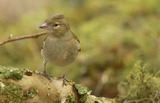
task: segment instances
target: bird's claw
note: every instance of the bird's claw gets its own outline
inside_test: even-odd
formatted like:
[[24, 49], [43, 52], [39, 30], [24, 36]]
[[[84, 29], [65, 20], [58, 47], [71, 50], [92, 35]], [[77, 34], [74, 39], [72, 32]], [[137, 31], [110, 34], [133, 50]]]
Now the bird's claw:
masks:
[[66, 82], [70, 82], [66, 79], [66, 75], [64, 73], [62, 76], [63, 80], [63, 84], [61, 85], [66, 86], [67, 85]]
[[46, 74], [48, 73], [45, 72], [40, 73], [48, 79], [48, 80], [52, 81], [51, 78], [52, 77]]
[[62, 85], [63, 87], [67, 85], [67, 84], [71, 84], [72, 85], [73, 84], [72, 81], [68, 80], [67, 79], [65, 74], [64, 74], [61, 76], [57, 78], [63, 78], [63, 82]]

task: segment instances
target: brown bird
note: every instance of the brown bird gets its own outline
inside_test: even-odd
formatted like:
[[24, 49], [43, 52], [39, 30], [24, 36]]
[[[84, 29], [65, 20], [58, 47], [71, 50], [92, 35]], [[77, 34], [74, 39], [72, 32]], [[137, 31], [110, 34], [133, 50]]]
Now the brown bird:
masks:
[[42, 48], [41, 53], [44, 59], [44, 69], [43, 73], [48, 79], [51, 78], [47, 75], [46, 70], [46, 65], [47, 61], [57, 66], [59, 66], [63, 68], [64, 75], [63, 73], [64, 82], [66, 80], [65, 71], [65, 66], [69, 65], [70, 64], [76, 59], [77, 55], [81, 50], [80, 46], [80, 42], [77, 36], [73, 34], [67, 21], [64, 15], [65, 14], [59, 13], [57, 14], [55, 14], [46, 19], [46, 20], [43, 25], [40, 26], [40, 28], [48, 30], [48, 33], [43, 43], [43, 47]]

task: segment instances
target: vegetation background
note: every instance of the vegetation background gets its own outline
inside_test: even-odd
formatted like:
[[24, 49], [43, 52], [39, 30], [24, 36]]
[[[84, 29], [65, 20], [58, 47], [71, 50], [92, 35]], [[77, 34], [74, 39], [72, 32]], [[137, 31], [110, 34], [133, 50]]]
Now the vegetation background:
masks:
[[[129, 84], [126, 88], [126, 83], [128, 83], [123, 81], [134, 79], [130, 76], [134, 76], [134, 72], [141, 76], [138, 71], [133, 68], [138, 68], [138, 70], [144, 69], [142, 65], [147, 64], [146, 70], [148, 71], [147, 74], [151, 77], [151, 81], [153, 76], [158, 80], [160, 80], [160, 70], [159, 72], [160, 64], [160, 1], [158, 0], [86, 0], [0, 0], [0, 41], [2, 41], [6, 38], [11, 34], [15, 37], [32, 34], [44, 31], [38, 28], [44, 21], [47, 17], [55, 13], [64, 13], [67, 18], [72, 30], [79, 38], [81, 42], [81, 46], [82, 50], [79, 54], [77, 60], [72, 64], [66, 67], [67, 73], [67, 78], [88, 87], [93, 90], [93, 94], [97, 96], [112, 97], [125, 96], [129, 96], [128, 89], [130, 89]], [[18, 41], [10, 43], [0, 46], [0, 65], [9, 66], [13, 66], [19, 68], [24, 68], [41, 71], [43, 70], [43, 60], [40, 52], [43, 40], [46, 36], [43, 36], [36, 39], [30, 39]], [[62, 75], [62, 68], [53, 65], [48, 63], [47, 66], [47, 73], [53, 76], [58, 76]], [[132, 88], [130, 92], [135, 92], [139, 86], [133, 86], [136, 88]], [[130, 97], [137, 97], [137, 92], [135, 95]], [[135, 63], [139, 66], [134, 67]], [[126, 79], [129, 75], [131, 78]], [[146, 72], [141, 71], [140, 72], [146, 73]], [[159, 84], [155, 84], [160, 86], [160, 82]], [[134, 84], [133, 82], [129, 82]]]

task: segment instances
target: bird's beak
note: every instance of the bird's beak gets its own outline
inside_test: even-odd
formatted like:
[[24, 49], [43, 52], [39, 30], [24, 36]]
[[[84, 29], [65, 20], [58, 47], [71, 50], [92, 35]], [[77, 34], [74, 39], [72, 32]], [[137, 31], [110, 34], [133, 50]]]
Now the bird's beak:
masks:
[[47, 23], [45, 23], [43, 24], [38, 28], [44, 29], [48, 27]]

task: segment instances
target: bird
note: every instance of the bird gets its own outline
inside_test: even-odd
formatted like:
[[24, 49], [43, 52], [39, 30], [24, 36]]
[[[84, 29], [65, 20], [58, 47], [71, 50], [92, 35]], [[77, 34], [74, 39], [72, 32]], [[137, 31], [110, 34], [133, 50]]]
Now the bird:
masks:
[[39, 28], [47, 30], [47, 36], [45, 37], [41, 51], [41, 52], [43, 59], [44, 68], [43, 75], [47, 77], [49, 80], [50, 76], [47, 75], [46, 70], [46, 66], [47, 62], [50, 62], [52, 64], [63, 68], [63, 76], [62, 74], [63, 80], [63, 85], [66, 79], [65, 68], [65, 67], [75, 61], [76, 58], [79, 52], [81, 51], [80, 42], [79, 38], [72, 32], [68, 23], [63, 13], [56, 13], [58, 14], [54, 14], [47, 18], [45, 21]]

